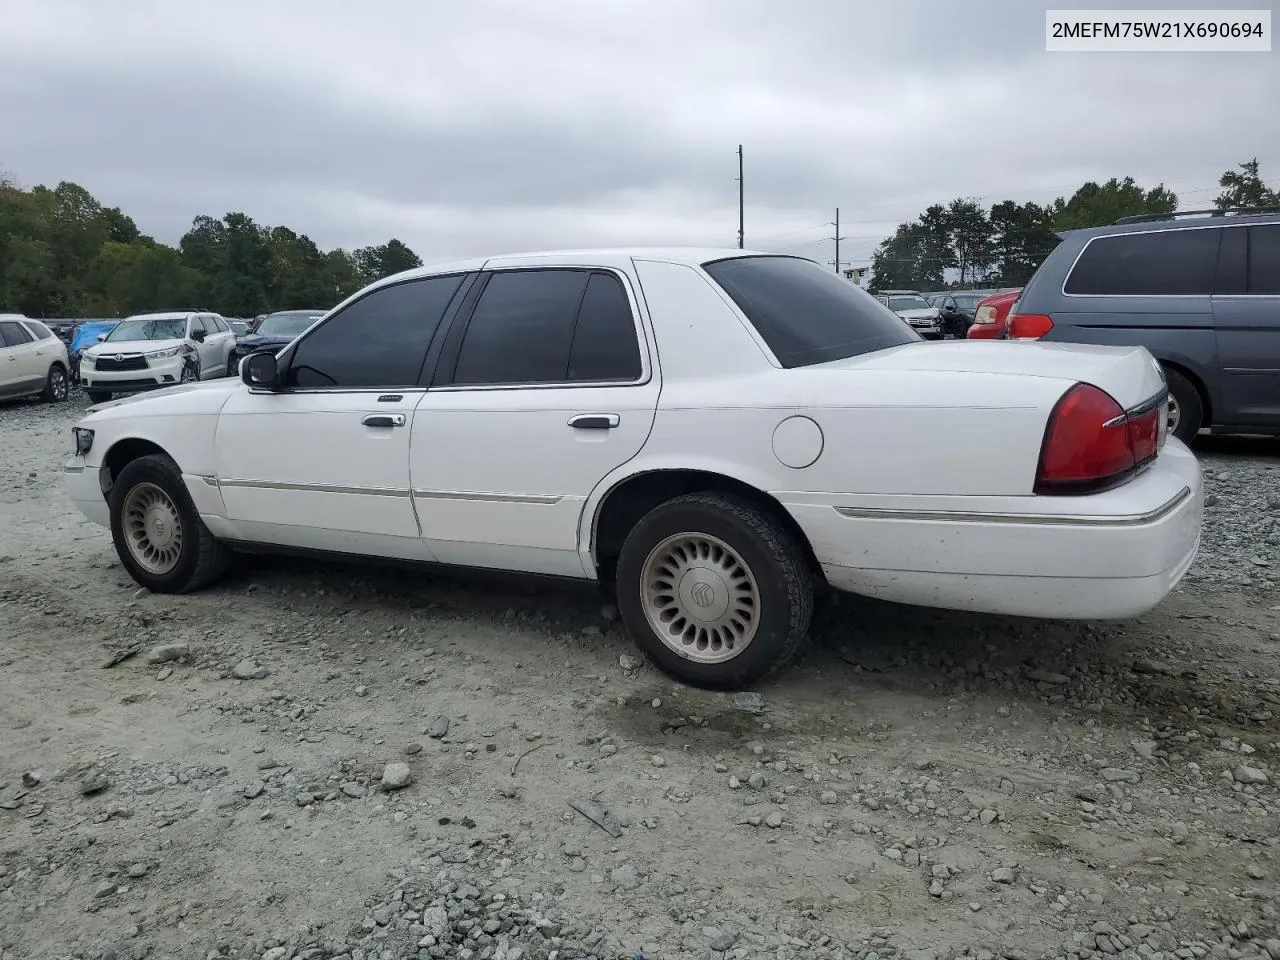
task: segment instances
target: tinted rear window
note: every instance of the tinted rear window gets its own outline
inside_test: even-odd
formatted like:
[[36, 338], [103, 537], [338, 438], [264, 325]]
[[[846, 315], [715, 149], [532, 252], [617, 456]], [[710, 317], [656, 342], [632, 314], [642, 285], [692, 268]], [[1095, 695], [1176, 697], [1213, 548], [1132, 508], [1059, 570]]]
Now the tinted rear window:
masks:
[[1255, 295], [1280, 295], [1280, 225], [1265, 225], [1249, 227], [1248, 264], [1248, 293]]
[[1217, 229], [1184, 229], [1150, 233], [1124, 234], [1095, 239], [1086, 246], [1066, 281], [1064, 292], [1068, 294], [1106, 296], [1164, 296], [1211, 295], [1221, 231]]
[[719, 284], [749, 320], [783, 366], [788, 368], [837, 360], [921, 340], [895, 313], [851, 282], [805, 259], [777, 256], [756, 256], [724, 259], [703, 264], [705, 271]]

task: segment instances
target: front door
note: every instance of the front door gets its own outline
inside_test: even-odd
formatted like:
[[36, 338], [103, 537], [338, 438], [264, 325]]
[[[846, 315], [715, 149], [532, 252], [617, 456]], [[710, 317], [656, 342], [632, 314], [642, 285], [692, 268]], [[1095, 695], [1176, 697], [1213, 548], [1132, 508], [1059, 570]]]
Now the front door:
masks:
[[591, 492], [605, 476], [640, 452], [654, 420], [660, 384], [640, 329], [636, 300], [624, 275], [601, 269], [538, 268], [495, 272], [482, 277], [483, 288], [468, 321], [461, 317], [443, 351], [433, 386], [420, 401], [414, 420], [411, 465], [413, 495], [423, 534], [433, 554], [442, 562], [577, 577], [586, 575], [578, 550], [583, 507]]
[[427, 349], [463, 277], [447, 276], [399, 283], [376, 289], [347, 305], [289, 348], [280, 358], [282, 385], [275, 393], [238, 388], [223, 408], [217, 432], [218, 483], [230, 525], [242, 540], [407, 559], [433, 559], [421, 536], [409, 490], [410, 443], [417, 406], [425, 391], [420, 379]]
[[1219, 287], [1213, 298], [1213, 319], [1222, 375], [1221, 385], [1222, 409], [1215, 413], [1215, 421], [1239, 427], [1251, 425], [1280, 426], [1280, 224], [1224, 229], [1219, 265]]

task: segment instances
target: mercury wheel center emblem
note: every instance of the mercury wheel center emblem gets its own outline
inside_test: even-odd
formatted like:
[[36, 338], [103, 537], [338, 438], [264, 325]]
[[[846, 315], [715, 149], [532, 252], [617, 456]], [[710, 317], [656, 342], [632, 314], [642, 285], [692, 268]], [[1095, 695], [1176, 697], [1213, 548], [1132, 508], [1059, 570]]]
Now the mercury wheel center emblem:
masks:
[[715, 593], [712, 587], [704, 582], [699, 582], [693, 586], [690, 592], [690, 597], [699, 607], [706, 608], [711, 606], [715, 599]]

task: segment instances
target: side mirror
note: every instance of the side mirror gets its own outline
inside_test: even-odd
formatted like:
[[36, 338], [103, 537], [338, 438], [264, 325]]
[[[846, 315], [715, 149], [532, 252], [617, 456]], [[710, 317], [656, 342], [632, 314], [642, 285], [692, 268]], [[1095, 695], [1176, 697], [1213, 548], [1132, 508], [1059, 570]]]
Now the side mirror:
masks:
[[107, 338], [107, 334], [99, 334], [96, 338], [96, 342], [100, 343], [104, 342]]
[[205, 331], [201, 330], [196, 330], [191, 333], [191, 337], [195, 342], [200, 343], [205, 342], [207, 335]]
[[269, 352], [261, 352], [251, 354], [240, 362], [240, 373], [242, 381], [252, 388], [271, 390], [279, 387], [279, 372], [275, 355]]

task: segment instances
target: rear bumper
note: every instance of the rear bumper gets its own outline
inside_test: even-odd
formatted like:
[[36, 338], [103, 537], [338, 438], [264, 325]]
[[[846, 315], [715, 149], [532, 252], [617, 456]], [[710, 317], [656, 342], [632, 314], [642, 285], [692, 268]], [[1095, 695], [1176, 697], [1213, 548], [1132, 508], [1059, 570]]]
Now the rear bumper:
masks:
[[[929, 503], [815, 505], [786, 504], [807, 534], [830, 585], [846, 591], [909, 604], [1002, 614], [1063, 619], [1120, 619], [1138, 615], [1155, 607], [1173, 590], [1191, 566], [1198, 550], [1203, 508], [1203, 485], [1198, 462], [1185, 446], [1171, 439], [1157, 461], [1143, 474], [1118, 489], [1094, 496], [1005, 498], [1001, 509], [989, 502], [996, 498], [928, 498]], [[926, 498], [896, 497], [899, 502]]]

